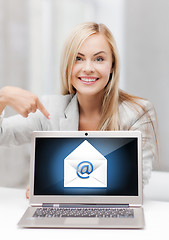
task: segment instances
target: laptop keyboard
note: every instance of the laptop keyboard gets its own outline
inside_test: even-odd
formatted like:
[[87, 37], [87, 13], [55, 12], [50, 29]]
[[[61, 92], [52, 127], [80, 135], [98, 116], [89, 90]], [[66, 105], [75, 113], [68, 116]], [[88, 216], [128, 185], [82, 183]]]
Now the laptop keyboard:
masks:
[[68, 217], [84, 217], [111, 218], [134, 218], [134, 211], [133, 209], [125, 208], [37, 208], [33, 216], [33, 217], [37, 218], [41, 218], [45, 217], [49, 218]]

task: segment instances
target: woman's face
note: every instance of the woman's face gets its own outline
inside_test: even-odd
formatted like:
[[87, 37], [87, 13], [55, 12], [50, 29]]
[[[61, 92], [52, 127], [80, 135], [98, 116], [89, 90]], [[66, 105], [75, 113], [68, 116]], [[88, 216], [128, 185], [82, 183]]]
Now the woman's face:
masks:
[[103, 34], [98, 33], [90, 36], [84, 41], [79, 50], [77, 55], [72, 69], [71, 78], [71, 82], [73, 86], [76, 90], [78, 94], [89, 95], [95, 95], [99, 93], [104, 93], [104, 89], [107, 84], [109, 80], [110, 74], [112, 71], [112, 60], [113, 62], [112, 53], [109, 44]]

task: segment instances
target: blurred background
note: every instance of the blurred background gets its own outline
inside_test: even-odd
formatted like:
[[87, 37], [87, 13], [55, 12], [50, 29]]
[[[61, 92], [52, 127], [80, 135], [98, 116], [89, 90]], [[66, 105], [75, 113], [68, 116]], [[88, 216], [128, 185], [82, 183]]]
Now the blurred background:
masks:
[[[79, 23], [86, 21], [93, 21], [106, 24], [112, 32], [116, 40], [120, 55], [121, 63], [120, 88], [132, 94], [149, 99], [155, 107], [157, 114], [159, 126], [160, 152], [160, 165], [154, 162], [153, 169], [161, 171], [169, 171], [169, 129], [168, 125], [169, 113], [169, 45], [169, 29], [168, 25], [169, 19], [169, 0], [163, 0], [61, 0], [0, 0], [0, 88], [6, 85], [11, 85], [20, 87], [31, 91], [39, 96], [46, 94], [54, 94], [59, 93], [60, 87], [60, 76], [59, 72], [61, 51], [66, 37], [73, 27]], [[0, 186], [15, 187], [23, 187], [28, 184], [29, 174], [29, 146], [24, 146], [8, 148], [0, 146]], [[8, 107], [5, 113], [6, 117], [15, 113]]]

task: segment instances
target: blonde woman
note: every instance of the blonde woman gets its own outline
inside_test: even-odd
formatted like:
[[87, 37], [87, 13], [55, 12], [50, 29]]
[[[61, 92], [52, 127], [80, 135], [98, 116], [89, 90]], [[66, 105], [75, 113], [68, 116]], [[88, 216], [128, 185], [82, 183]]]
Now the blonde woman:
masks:
[[[66, 42], [61, 62], [61, 73], [62, 95], [45, 96], [40, 101], [38, 97], [25, 90], [13, 87], [5, 87], [0, 90], [0, 112], [1, 116], [0, 125], [0, 145], [21, 144], [30, 142], [31, 134], [34, 130], [63, 130], [65, 131], [74, 130], [138, 130], [142, 132], [143, 142], [143, 183], [147, 183], [150, 177], [152, 166], [152, 161], [157, 158], [156, 118], [154, 108], [150, 102], [141, 98], [130, 95], [120, 90], [118, 86], [119, 78], [119, 59], [115, 41], [109, 29], [104, 24], [88, 23], [84, 23], [77, 26], [71, 33]], [[14, 109], [20, 114], [3, 120], [2, 113], [7, 104]]]

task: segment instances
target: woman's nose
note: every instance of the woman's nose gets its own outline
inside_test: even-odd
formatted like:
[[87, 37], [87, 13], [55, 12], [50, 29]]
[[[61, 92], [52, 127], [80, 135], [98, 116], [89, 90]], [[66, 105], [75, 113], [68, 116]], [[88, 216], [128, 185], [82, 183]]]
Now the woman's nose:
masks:
[[90, 61], [85, 61], [83, 67], [83, 71], [86, 73], [90, 73], [94, 72], [94, 68], [92, 62]]

